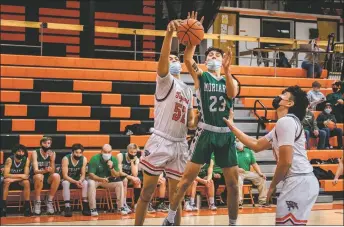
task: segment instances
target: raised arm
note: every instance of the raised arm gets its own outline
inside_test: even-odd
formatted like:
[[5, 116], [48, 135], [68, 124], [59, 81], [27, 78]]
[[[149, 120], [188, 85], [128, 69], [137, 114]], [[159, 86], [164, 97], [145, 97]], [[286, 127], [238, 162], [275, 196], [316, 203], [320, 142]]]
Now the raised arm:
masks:
[[173, 37], [173, 33], [175, 30], [176, 32], [181, 20], [172, 20], [168, 25], [165, 37], [162, 45], [161, 52], [158, 64], [158, 68], [157, 73], [160, 77], [164, 77], [168, 75], [169, 71], [169, 57], [171, 50], [171, 46]]
[[237, 95], [238, 91], [238, 87], [237, 82], [233, 79], [230, 66], [232, 61], [232, 52], [230, 47], [227, 47], [227, 53], [224, 54], [222, 65], [223, 65], [225, 75], [226, 79], [226, 85], [227, 97], [232, 99], [233, 98]]

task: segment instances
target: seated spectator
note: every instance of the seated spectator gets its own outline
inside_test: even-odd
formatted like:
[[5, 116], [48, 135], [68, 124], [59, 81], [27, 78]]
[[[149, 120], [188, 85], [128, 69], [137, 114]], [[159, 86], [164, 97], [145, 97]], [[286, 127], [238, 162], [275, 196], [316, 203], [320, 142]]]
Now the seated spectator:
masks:
[[344, 108], [343, 93], [342, 95], [341, 90], [342, 82], [338, 81], [337, 81], [333, 83], [332, 86], [333, 93], [327, 95], [327, 102], [331, 104], [333, 109], [333, 113], [338, 123], [343, 123], [344, 121], [344, 111], [343, 113]]
[[319, 62], [319, 54], [313, 52], [323, 52], [324, 50], [318, 47], [317, 44], [317, 40], [314, 39], [309, 41], [309, 44], [303, 45], [301, 45], [301, 50], [311, 51], [314, 53], [306, 53], [306, 55], [303, 62], [302, 63], [301, 67], [307, 71], [307, 78], [313, 78], [313, 71], [314, 73], [314, 78], [320, 78], [322, 73], [322, 67]]
[[158, 183], [158, 201], [155, 207], [156, 207], [154, 211], [154, 209], [149, 209], [149, 210], [154, 212], [155, 210], [159, 212], [168, 212], [168, 208], [165, 203], [165, 199], [167, 183], [166, 175], [163, 173], [159, 176]]
[[65, 156], [62, 160], [62, 177], [63, 197], [65, 205], [65, 209], [64, 214], [65, 217], [72, 217], [72, 209], [70, 205], [70, 189], [75, 189], [79, 188], [82, 192], [82, 203], [83, 207], [82, 214], [85, 216], [89, 216], [91, 215], [89, 207], [89, 204], [87, 196], [88, 188], [88, 183], [85, 179], [86, 172], [87, 158], [83, 156], [84, 148], [81, 144], [72, 144], [72, 153]]
[[139, 162], [138, 153], [138, 149], [137, 145], [132, 143], [127, 146], [127, 152], [117, 154], [117, 158], [119, 163], [119, 169], [120, 171], [125, 173], [129, 176], [123, 179], [124, 193], [123, 199], [124, 203], [124, 208], [126, 209], [127, 213], [131, 213], [132, 212], [126, 202], [128, 185], [133, 187], [134, 189], [134, 204], [136, 204], [139, 198], [141, 190], [141, 181], [139, 177], [138, 179], [138, 166]]
[[286, 57], [284, 52], [279, 52], [279, 58], [276, 60], [277, 66], [278, 67], [291, 68], [291, 66], [287, 58]]
[[[340, 149], [343, 147], [342, 141], [343, 131], [341, 128], [337, 128], [336, 123], [337, 123], [336, 118], [334, 114], [332, 114], [332, 106], [330, 103], [326, 103], [324, 111], [318, 116], [317, 120], [317, 124], [319, 128], [325, 131], [326, 131], [328, 137], [338, 136], [337, 137], [337, 142], [338, 146], [335, 148]], [[325, 147], [327, 147], [332, 148], [329, 143], [328, 141], [326, 145], [325, 143]]]
[[[267, 206], [266, 200], [267, 196], [266, 181], [266, 177], [261, 171], [259, 166], [256, 161], [253, 151], [246, 147], [237, 139], [236, 142], [237, 155], [238, 159], [239, 175], [239, 208], [242, 209], [243, 201], [243, 184], [246, 179], [251, 181], [258, 188], [259, 196], [259, 204], [264, 207]], [[255, 172], [250, 171], [251, 165], [255, 171]]]
[[306, 145], [307, 149], [310, 149], [309, 141], [310, 137], [315, 138], [319, 137], [319, 141], [318, 144], [317, 149], [325, 149], [325, 144], [326, 144], [330, 143], [328, 141], [329, 138], [325, 130], [319, 130], [318, 126], [317, 125], [317, 121], [316, 121], [313, 113], [307, 108], [306, 114], [302, 122], [303, 127], [305, 132], [306, 138]]
[[[209, 168], [211, 169], [210, 172], [212, 172], [212, 179], [214, 183], [214, 189], [215, 195], [220, 185], [225, 185], [225, 181], [222, 168], [218, 166], [215, 162], [215, 159], [214, 152], [211, 157], [210, 164]], [[226, 190], [222, 193], [221, 198], [220, 204], [224, 204], [226, 203], [222, 200], [227, 200], [227, 188], [224, 189]], [[222, 198], [223, 197], [225, 197], [225, 199]]]
[[183, 210], [186, 211], [198, 211], [198, 209], [195, 203], [195, 201], [197, 186], [198, 182], [195, 180], [189, 187], [185, 194], [185, 197]]
[[55, 173], [55, 165], [56, 153], [51, 150], [52, 138], [48, 137], [43, 137], [40, 142], [41, 148], [38, 149], [32, 152], [32, 158], [33, 174], [34, 174], [33, 178], [35, 194], [34, 212], [37, 216], [41, 214], [41, 192], [43, 188], [50, 188], [48, 199], [46, 203], [47, 209], [47, 214], [54, 214], [53, 199], [60, 184], [60, 175], [57, 173]]
[[324, 107], [326, 99], [325, 95], [321, 92], [320, 91], [321, 85], [319, 82], [315, 81], [312, 84], [312, 90], [310, 90], [307, 94], [307, 95], [310, 105], [309, 109], [312, 111], [319, 110], [321, 110], [320, 111], [324, 109]]
[[99, 154], [93, 156], [89, 162], [89, 166], [88, 170], [89, 174], [88, 187], [88, 196], [91, 212], [91, 216], [99, 216], [96, 207], [96, 189], [100, 186], [107, 189], [115, 191], [117, 200], [117, 206], [118, 212], [124, 215], [127, 213], [123, 205], [123, 183], [120, 176], [127, 177], [127, 174], [121, 173], [118, 166], [118, 159], [112, 156], [112, 148], [110, 144], [105, 144]]
[[[217, 210], [217, 207], [215, 205], [215, 200], [214, 183], [212, 179], [212, 168], [208, 168], [211, 166], [208, 164], [204, 164], [201, 169], [195, 181], [192, 185], [194, 187], [191, 191], [196, 192], [196, 190], [198, 183], [199, 183], [205, 186], [207, 190], [206, 192], [208, 196], [209, 200], [208, 201], [209, 209], [215, 211], [213, 210]], [[195, 195], [196, 193], [192, 194], [189, 202], [188, 203], [187, 199], [184, 205], [184, 210], [188, 211], [192, 211], [197, 210], [196, 206], [195, 205]]]
[[341, 176], [343, 175], [343, 168], [344, 162], [344, 158], [341, 158], [339, 161], [338, 167], [334, 178], [333, 183], [335, 185], [337, 184], [340, 177]]
[[0, 188], [3, 192], [2, 202], [1, 217], [6, 217], [7, 209], [6, 202], [10, 185], [18, 190], [23, 188], [24, 192], [24, 216], [32, 216], [30, 204], [30, 189], [29, 174], [29, 170], [30, 162], [28, 158], [28, 151], [24, 145], [17, 145], [12, 148], [12, 155], [6, 159], [4, 170], [4, 177], [3, 188]]

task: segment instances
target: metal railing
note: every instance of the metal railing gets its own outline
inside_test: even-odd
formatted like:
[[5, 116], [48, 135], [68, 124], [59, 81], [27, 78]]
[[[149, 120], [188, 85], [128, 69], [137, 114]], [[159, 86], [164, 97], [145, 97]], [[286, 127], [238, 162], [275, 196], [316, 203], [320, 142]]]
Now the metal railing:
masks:
[[[256, 136], [257, 140], [259, 138], [260, 128], [261, 126], [264, 130], [266, 128], [265, 123], [271, 122], [271, 120], [267, 119], [267, 109], [263, 103], [259, 100], [255, 100], [254, 105], [254, 114], [258, 119], [257, 132]], [[260, 116], [257, 112], [257, 103], [260, 104], [264, 111], [264, 116]]]

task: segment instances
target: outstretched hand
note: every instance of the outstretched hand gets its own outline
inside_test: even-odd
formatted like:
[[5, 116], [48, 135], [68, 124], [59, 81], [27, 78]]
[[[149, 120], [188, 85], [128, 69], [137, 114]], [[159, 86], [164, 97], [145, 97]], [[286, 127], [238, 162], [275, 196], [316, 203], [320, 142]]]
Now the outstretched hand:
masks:
[[174, 20], [170, 21], [167, 27], [167, 31], [171, 32], [176, 31], [178, 30], [178, 26], [179, 27], [182, 20], [180, 19], [176, 19], [178, 20]]
[[232, 109], [230, 109], [230, 111], [229, 118], [227, 119], [224, 117], [223, 119], [229, 128], [232, 130], [235, 125], [234, 124], [234, 113]]
[[[198, 13], [193, 11], [192, 10], [191, 15], [189, 11], [188, 14], [187, 19], [193, 19], [197, 20]], [[204, 15], [200, 20], [199, 22], [202, 24], [204, 20]]]
[[225, 69], [229, 69], [232, 61], [232, 52], [231, 47], [227, 47], [227, 52], [224, 54], [222, 64], [224, 68]]

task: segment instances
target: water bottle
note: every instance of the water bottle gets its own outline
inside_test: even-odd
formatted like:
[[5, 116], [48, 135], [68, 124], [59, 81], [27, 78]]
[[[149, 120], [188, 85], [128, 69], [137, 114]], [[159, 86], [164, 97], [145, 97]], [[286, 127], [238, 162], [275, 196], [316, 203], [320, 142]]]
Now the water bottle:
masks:
[[196, 198], [196, 206], [198, 209], [199, 211], [201, 207], [201, 197], [200, 193], [197, 193]]

